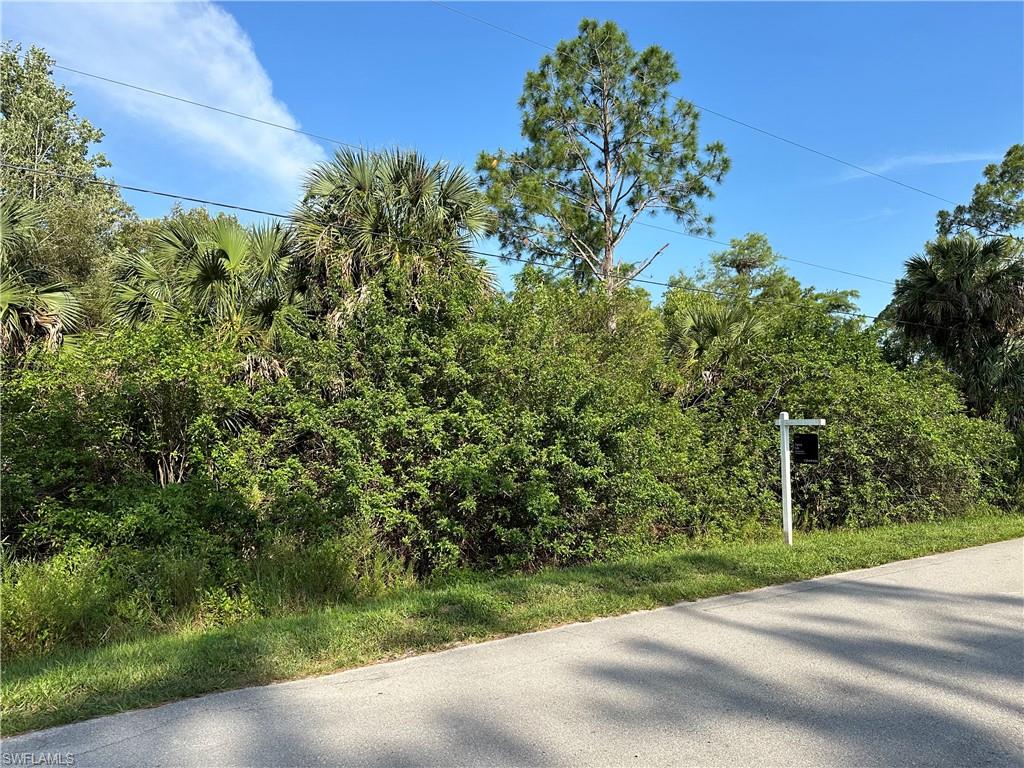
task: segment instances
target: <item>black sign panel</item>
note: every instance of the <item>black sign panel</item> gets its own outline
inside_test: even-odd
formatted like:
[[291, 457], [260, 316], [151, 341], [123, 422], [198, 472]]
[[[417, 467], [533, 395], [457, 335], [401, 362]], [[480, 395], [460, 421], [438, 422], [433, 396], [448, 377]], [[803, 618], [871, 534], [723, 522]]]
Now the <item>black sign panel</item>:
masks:
[[814, 433], [797, 433], [792, 435], [792, 451], [793, 459], [796, 464], [819, 464], [819, 448], [818, 435]]

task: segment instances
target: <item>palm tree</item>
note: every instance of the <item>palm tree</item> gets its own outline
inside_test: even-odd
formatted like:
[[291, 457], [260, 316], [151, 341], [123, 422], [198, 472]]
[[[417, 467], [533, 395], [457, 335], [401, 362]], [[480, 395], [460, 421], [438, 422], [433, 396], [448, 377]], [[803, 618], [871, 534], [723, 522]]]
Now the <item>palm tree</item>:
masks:
[[717, 385], [725, 371], [731, 366], [740, 365], [747, 360], [752, 349], [752, 343], [765, 329], [759, 316], [748, 302], [725, 302], [702, 298], [689, 300], [666, 315], [666, 333], [665, 342], [667, 354], [679, 364], [685, 374], [698, 374], [703, 387], [711, 388]]
[[907, 260], [905, 277], [899, 280], [887, 312], [898, 325], [898, 332], [913, 341], [929, 345], [960, 378], [968, 405], [977, 415], [986, 415], [995, 407], [1001, 393], [1024, 392], [1020, 341], [1024, 332], [1024, 259], [1020, 244], [1009, 238], [983, 240], [965, 234], [952, 238], [941, 238], [926, 245], [925, 253]]
[[296, 321], [300, 316], [301, 295], [294, 283], [294, 239], [290, 230], [279, 224], [266, 224], [245, 228], [231, 217], [222, 217], [208, 221], [197, 221], [180, 218], [169, 221], [156, 234], [151, 248], [131, 255], [121, 262], [115, 292], [115, 314], [123, 322], [134, 323], [150, 320], [168, 321], [184, 314], [193, 314], [230, 333], [241, 343], [253, 343], [265, 349], [275, 349], [283, 324]]
[[485, 232], [489, 218], [488, 209], [471, 176], [461, 168], [450, 168], [442, 163], [430, 164], [417, 153], [395, 150], [378, 153], [339, 150], [334, 159], [315, 167], [307, 178], [305, 196], [295, 216], [297, 236], [311, 282], [332, 294], [328, 301], [341, 302], [343, 307], [332, 307], [335, 319], [358, 303], [373, 280], [393, 267], [415, 280], [427, 274], [470, 277], [487, 286], [493, 280], [471, 253], [472, 240]]
[[41, 339], [49, 349], [54, 349], [62, 343], [66, 334], [77, 329], [83, 320], [79, 301], [67, 286], [49, 281], [45, 275], [31, 269], [31, 256], [42, 222], [42, 217], [38, 209], [30, 202], [13, 198], [0, 199], [0, 351], [5, 359], [23, 354], [34, 339]]

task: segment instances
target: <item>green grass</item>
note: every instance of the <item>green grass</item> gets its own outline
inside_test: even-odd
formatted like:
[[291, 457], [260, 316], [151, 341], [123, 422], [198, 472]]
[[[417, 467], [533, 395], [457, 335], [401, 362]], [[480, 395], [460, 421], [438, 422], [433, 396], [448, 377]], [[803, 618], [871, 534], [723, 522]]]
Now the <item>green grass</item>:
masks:
[[149, 636], [118, 644], [5, 661], [2, 668], [2, 729], [4, 736], [219, 690], [323, 673], [450, 646], [529, 631], [561, 624], [744, 590], [1011, 538], [1024, 536], [1024, 515], [1005, 515], [798, 536], [792, 549], [777, 542], [739, 542], [696, 548], [685, 545], [619, 561], [532, 574], [473, 578], [452, 584], [419, 587], [373, 601], [323, 609], [298, 615], [262, 619], [221, 629]]

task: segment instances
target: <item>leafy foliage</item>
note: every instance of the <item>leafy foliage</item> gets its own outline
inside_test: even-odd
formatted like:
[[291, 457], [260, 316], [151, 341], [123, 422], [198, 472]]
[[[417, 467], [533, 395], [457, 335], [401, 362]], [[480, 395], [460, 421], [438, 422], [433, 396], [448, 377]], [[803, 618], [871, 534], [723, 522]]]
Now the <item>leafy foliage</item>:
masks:
[[956, 206], [952, 212], [943, 210], [937, 214], [937, 230], [941, 236], [949, 236], [972, 230], [982, 236], [1012, 236], [1024, 226], [1024, 144], [1015, 144], [1008, 149], [1001, 163], [988, 165], [984, 170], [985, 181], [976, 185], [970, 204]]
[[729, 370], [715, 389], [698, 407], [706, 433], [705, 444], [719, 456], [721, 472], [728, 472], [730, 487], [746, 496], [745, 505], [760, 505], [760, 514], [767, 518], [777, 510], [778, 434], [763, 427], [780, 412], [826, 418], [828, 426], [822, 430], [823, 460], [819, 465], [795, 467], [793, 489], [798, 528], [857, 526], [964, 513], [980, 499], [1001, 506], [1011, 502], [1014, 447], [1011, 436], [997, 424], [967, 417], [955, 387], [940, 371], [894, 371], [881, 357], [874, 333], [861, 331], [852, 322], [833, 319], [825, 307], [809, 302], [780, 311], [766, 321], [766, 328], [744, 366]]
[[754, 342], [764, 329], [763, 321], [750, 303], [729, 303], [702, 298], [697, 300], [675, 301], [666, 306], [666, 320], [665, 345], [667, 353], [677, 362], [688, 377], [706, 387], [716, 385], [726, 369], [744, 364]]
[[76, 331], [81, 324], [82, 314], [78, 300], [67, 287], [59, 283], [39, 284], [40, 279], [45, 279], [33, 265], [31, 254], [37, 242], [42, 218], [38, 208], [29, 202], [15, 198], [6, 198], [0, 202], [0, 354], [5, 362], [20, 358], [34, 339], [41, 339], [52, 350], [60, 345], [66, 333]]
[[32, 285], [57, 284], [76, 286], [85, 297], [89, 317], [96, 321], [102, 316], [104, 296], [114, 258], [137, 242], [138, 224], [133, 210], [122, 199], [118, 191], [109, 187], [77, 181], [76, 177], [91, 177], [110, 164], [103, 154], [93, 150], [103, 137], [102, 131], [74, 112], [75, 104], [69, 92], [51, 80], [52, 58], [35, 46], [24, 52], [20, 46], [5, 42], [0, 54], [0, 137], [4, 146], [4, 163], [33, 170], [5, 167], [0, 172], [5, 201], [18, 200], [32, 204], [39, 218], [38, 231], [33, 247], [33, 267], [45, 280], [31, 280]]
[[583, 280], [598, 279], [610, 293], [644, 270], [661, 251], [632, 266], [618, 263], [615, 253], [631, 227], [644, 214], [666, 211], [693, 233], [710, 234], [712, 218], [699, 212], [698, 201], [714, 196], [712, 185], [720, 182], [730, 166], [721, 143], [698, 146], [698, 111], [687, 101], [670, 98], [669, 87], [681, 77], [671, 54], [656, 45], [639, 52], [632, 48], [625, 33], [615, 23], [583, 19], [577, 37], [560, 43], [554, 53], [543, 57], [537, 70], [528, 72], [519, 105], [523, 115], [522, 132], [528, 147], [518, 152], [481, 153], [477, 165], [489, 199], [500, 215], [497, 233], [503, 246], [513, 253], [546, 262], [572, 265]]
[[154, 233], [151, 246], [121, 259], [114, 294], [114, 314], [120, 321], [132, 324], [148, 321], [169, 322], [185, 316], [198, 317], [227, 333], [240, 344], [252, 343], [265, 349], [274, 349], [285, 324], [301, 322], [302, 297], [295, 276], [295, 246], [292, 231], [278, 223], [245, 227], [229, 216], [199, 221], [179, 216], [169, 220]]
[[[694, 232], [711, 225], [698, 206], [729, 167], [720, 144], [698, 149], [696, 111], [667, 93], [678, 74], [671, 56], [655, 46], [637, 53], [616, 26], [588, 21], [528, 78], [523, 97], [525, 151], [480, 156], [486, 196], [466, 172], [406, 151], [344, 153], [312, 170], [293, 225], [248, 225], [193, 209], [135, 227], [116, 195], [101, 187], [16, 176], [0, 207], [0, 338], [9, 367], [0, 396], [0, 485], [4, 518], [2, 651], [33, 654], [181, 625], [210, 627], [354, 599], [466, 568], [504, 570], [581, 563], [646, 549], [677, 536], [711, 540], [774, 532], [779, 498], [775, 413], [826, 417], [821, 465], [796, 468], [794, 494], [799, 529], [854, 527], [965, 514], [975, 507], [1010, 508], [1023, 500], [1009, 425], [1020, 424], [1024, 266], [1012, 240], [939, 239], [910, 264], [889, 311], [900, 331], [862, 327], [852, 291], [818, 291], [788, 275], [765, 235], [753, 232], [712, 257], [709, 269], [677, 276], [660, 306], [627, 281], [640, 267], [616, 262], [615, 249], [632, 223], [650, 210], [667, 209]], [[45, 53], [4, 49], [4, 136], [21, 162], [91, 174], [106, 162], [89, 151], [101, 134], [74, 114], [70, 96], [50, 82]], [[556, 254], [568, 276], [528, 265], [509, 292], [497, 291], [472, 242], [495, 228], [510, 254]], [[78, 241], [83, 260], [55, 266]], [[897, 349], [906, 356], [898, 366], [884, 357]]]
[[934, 350], [959, 377], [968, 403], [975, 413], [986, 416], [1000, 403], [1009, 410], [1012, 425], [1024, 424], [1024, 255], [1018, 243], [1008, 238], [980, 241], [966, 234], [952, 239], [941, 238], [926, 245], [925, 254], [911, 259], [906, 263], [906, 276], [898, 282], [888, 313], [899, 325], [896, 332], [910, 341]]
[[[769, 523], [775, 513], [777, 453], [770, 421], [776, 410], [812, 411], [836, 422], [839, 437], [829, 448], [828, 477], [806, 487], [807, 527], [859, 524], [963, 510], [977, 497], [1006, 500], [1007, 437], [964, 416], [954, 389], [935, 374], [898, 373], [882, 361], [875, 339], [810, 297], [783, 313], [753, 315], [753, 310], [694, 305], [670, 294], [664, 319], [640, 291], [612, 297], [623, 325], [612, 334], [604, 323], [610, 300], [601, 293], [579, 293], [573, 283], [526, 271], [512, 297], [481, 295], [474, 281], [418, 279], [424, 309], [411, 312], [402, 301], [410, 275], [400, 271], [383, 274], [337, 337], [315, 339], [290, 331], [281, 341], [291, 369], [289, 378], [247, 387], [242, 354], [210, 329], [151, 323], [84, 340], [78, 349], [39, 359], [5, 387], [5, 444], [26, 447], [4, 452], [4, 505], [20, 523], [9, 529], [19, 550], [38, 552], [71, 540], [105, 547], [210, 546], [237, 559], [262, 550], [284, 535], [309, 543], [340, 534], [353, 525], [374, 531], [374, 544], [421, 574], [465, 566], [515, 566], [575, 562], [681, 531], [732, 533]], [[728, 323], [691, 329], [690, 358], [661, 352], [685, 308], [723, 318], [741, 316], [746, 332], [737, 335]], [[702, 398], [684, 397], [695, 377], [704, 391]], [[878, 423], [855, 415], [872, 410]]]
[[330, 327], [337, 328], [365, 296], [377, 275], [397, 268], [416, 279], [423, 275], [448, 276], [457, 279], [468, 274], [478, 278], [482, 287], [490, 285], [490, 276], [471, 253], [472, 240], [483, 233], [489, 216], [470, 176], [461, 168], [450, 169], [442, 163], [431, 164], [414, 152], [395, 151], [376, 153], [339, 150], [334, 159], [311, 170], [304, 198], [296, 214], [295, 228], [303, 259], [303, 276], [320, 311], [326, 318]]

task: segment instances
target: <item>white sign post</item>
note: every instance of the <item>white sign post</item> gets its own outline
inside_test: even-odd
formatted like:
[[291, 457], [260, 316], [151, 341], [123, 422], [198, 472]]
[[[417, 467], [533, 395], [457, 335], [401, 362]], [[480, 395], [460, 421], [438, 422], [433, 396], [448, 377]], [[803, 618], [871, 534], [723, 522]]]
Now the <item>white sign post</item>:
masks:
[[789, 427], [798, 426], [825, 426], [825, 419], [790, 419], [788, 412], [781, 412], [779, 418], [775, 423], [780, 429], [781, 479], [782, 483], [783, 525], [784, 537], [787, 545], [792, 545], [792, 510], [791, 497]]

